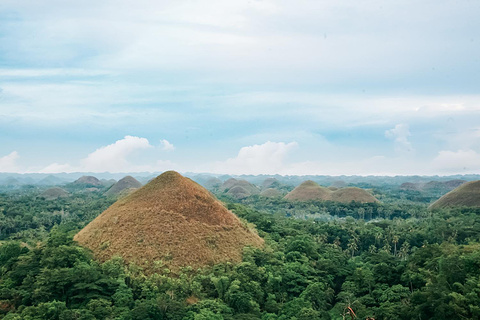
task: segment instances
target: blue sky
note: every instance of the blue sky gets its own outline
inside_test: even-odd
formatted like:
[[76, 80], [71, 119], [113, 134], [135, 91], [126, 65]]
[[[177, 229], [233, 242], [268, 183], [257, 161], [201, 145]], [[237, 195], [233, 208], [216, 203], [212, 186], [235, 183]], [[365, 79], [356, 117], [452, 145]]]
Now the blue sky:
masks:
[[241, 174], [443, 174], [480, 172], [480, 43], [480, 1], [269, 1], [172, 1], [122, 0], [118, 1], [2, 0], [0, 4], [0, 172], [57, 172], [64, 171], [123, 172], [168, 170]]

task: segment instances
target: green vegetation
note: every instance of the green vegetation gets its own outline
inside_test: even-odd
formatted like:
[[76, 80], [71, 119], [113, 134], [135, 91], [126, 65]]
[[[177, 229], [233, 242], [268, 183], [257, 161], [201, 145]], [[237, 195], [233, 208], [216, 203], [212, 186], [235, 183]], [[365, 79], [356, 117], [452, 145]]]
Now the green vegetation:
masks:
[[480, 208], [463, 207], [429, 211], [426, 203], [400, 200], [394, 201], [393, 193], [383, 197], [391, 200], [384, 203], [293, 202], [280, 199], [252, 196], [239, 203], [229, 201], [228, 207], [245, 221], [255, 224], [259, 233], [265, 240], [265, 249], [244, 248], [243, 261], [236, 265], [225, 263], [198, 270], [186, 268], [175, 277], [159, 260], [152, 275], [145, 275], [140, 267], [115, 257], [102, 264], [94, 260], [90, 251], [79, 246], [72, 240], [74, 234], [108, 207], [112, 202], [95, 192], [75, 194], [52, 201], [47, 201], [27, 192], [0, 195], [0, 319], [122, 319], [126, 320], [155, 319], [189, 320], [242, 319], [336, 319], [342, 319], [350, 306], [360, 320], [371, 316], [377, 319], [480, 319]]

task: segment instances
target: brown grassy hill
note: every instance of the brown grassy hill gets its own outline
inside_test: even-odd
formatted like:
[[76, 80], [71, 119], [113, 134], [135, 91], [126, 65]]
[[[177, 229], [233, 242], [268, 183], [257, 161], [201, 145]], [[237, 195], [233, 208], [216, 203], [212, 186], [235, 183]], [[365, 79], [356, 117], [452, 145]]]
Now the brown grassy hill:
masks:
[[355, 187], [350, 187], [346, 188], [343, 188], [333, 191], [331, 195], [331, 200], [333, 201], [345, 203], [349, 203], [353, 201], [363, 203], [371, 203], [378, 202], [378, 200], [368, 192], [363, 189]]
[[95, 177], [91, 176], [83, 176], [72, 183], [75, 185], [96, 186], [97, 187], [103, 186], [102, 182]]
[[451, 180], [444, 182], [444, 185], [449, 188], [453, 189], [459, 187], [461, 185], [462, 185], [467, 182], [467, 181], [459, 179], [453, 179], [455, 180]]
[[353, 201], [365, 203], [370, 202], [378, 202], [378, 200], [365, 190], [359, 188], [353, 187], [337, 189], [332, 190], [332, 189], [323, 187], [314, 182], [309, 180], [304, 182], [297, 187], [285, 196], [284, 198], [288, 200], [305, 201], [312, 200], [327, 201], [327, 200], [345, 203], [349, 203]]
[[446, 194], [432, 204], [429, 209], [435, 209], [458, 206], [480, 207], [480, 180], [474, 181], [465, 183], [461, 185], [455, 189]]
[[263, 181], [261, 186], [263, 190], [270, 188], [276, 187], [280, 185], [281, 185], [279, 181], [275, 178], [268, 178]]
[[404, 190], [420, 190], [421, 188], [422, 187], [418, 184], [417, 183], [405, 182], [400, 185], [400, 188]]
[[54, 188], [50, 188], [41, 193], [39, 197], [43, 198], [46, 200], [55, 200], [59, 198], [69, 197], [69, 193], [65, 190], [61, 188], [57, 187], [52, 187]]
[[263, 190], [260, 194], [261, 196], [266, 197], [272, 198], [281, 197], [285, 194], [280, 191], [280, 190], [274, 188], [270, 188]]
[[175, 271], [184, 266], [190, 266], [197, 268], [225, 261], [240, 262], [244, 245], [259, 247], [263, 245], [263, 240], [255, 232], [244, 225], [234, 214], [229, 211], [203, 187], [173, 171], [167, 171], [140, 189], [116, 202], [78, 233], [74, 239], [82, 245], [91, 249], [98, 260], [104, 261], [115, 255], [120, 255], [128, 262], [133, 262], [145, 266], [147, 271], [152, 271], [152, 261], [162, 260], [171, 270]]
[[250, 193], [253, 194], [259, 194], [260, 192], [259, 188], [247, 181], [242, 179], [243, 180], [238, 180], [234, 178], [230, 178], [224, 182], [220, 188], [220, 191], [228, 192], [228, 190], [236, 186], [238, 186], [242, 187]]
[[238, 180], [234, 178], [231, 178], [227, 180], [220, 186], [219, 190], [225, 192], [227, 191], [231, 188], [237, 184]]
[[400, 188], [406, 190], [413, 190], [427, 192], [442, 192], [446, 193], [454, 189], [467, 182], [467, 181], [459, 179], [453, 179], [455, 180], [443, 181], [445, 182], [437, 181], [432, 181], [425, 183], [422, 182], [418, 183], [412, 183], [408, 182], [401, 184]]
[[142, 184], [137, 180], [131, 176], [126, 176], [117, 182], [109, 189], [105, 192], [106, 197], [107, 196], [120, 196], [128, 194], [142, 187]]
[[319, 185], [313, 181], [309, 180], [299, 185], [284, 197], [285, 199], [290, 200], [304, 201], [311, 200], [330, 200], [331, 191], [326, 188]]
[[253, 194], [250, 193], [250, 192], [243, 187], [241, 186], [235, 186], [231, 188], [226, 193], [226, 194], [234, 198], [239, 199], [243, 199]]

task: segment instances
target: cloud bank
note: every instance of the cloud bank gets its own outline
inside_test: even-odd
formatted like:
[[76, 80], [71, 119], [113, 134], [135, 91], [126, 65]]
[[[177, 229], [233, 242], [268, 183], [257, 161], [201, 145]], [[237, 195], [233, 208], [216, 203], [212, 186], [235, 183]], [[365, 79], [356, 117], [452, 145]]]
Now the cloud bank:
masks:
[[19, 156], [18, 152], [14, 151], [9, 154], [0, 158], [0, 172], [18, 172], [20, 168], [19, 167], [17, 163], [18, 158], [19, 160]]

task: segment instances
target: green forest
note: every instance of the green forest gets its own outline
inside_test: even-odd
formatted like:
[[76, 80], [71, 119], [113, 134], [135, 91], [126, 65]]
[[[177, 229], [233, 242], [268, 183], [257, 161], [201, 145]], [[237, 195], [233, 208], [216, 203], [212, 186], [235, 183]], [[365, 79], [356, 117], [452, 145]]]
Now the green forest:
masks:
[[383, 193], [382, 203], [355, 203], [345, 204], [328, 201], [289, 202], [285, 200], [253, 196], [240, 201], [220, 196], [225, 205], [246, 223], [253, 224], [266, 243], [263, 249], [245, 247], [242, 262], [238, 264], [224, 263], [193, 271], [189, 266], [174, 274], [159, 261], [155, 261], [155, 274], [145, 274], [140, 266], [125, 263], [119, 256], [101, 264], [93, 259], [92, 253], [73, 242], [73, 236], [115, 201], [98, 193], [81, 193], [49, 202], [37, 196], [35, 191], [7, 192], [0, 195], [0, 318], [5, 320], [66, 319], [111, 319], [134, 320], [157, 319], [185, 320], [258, 319], [264, 320], [309, 319], [480, 319], [480, 209], [462, 207], [429, 211], [426, 202], [407, 195], [388, 190]]

